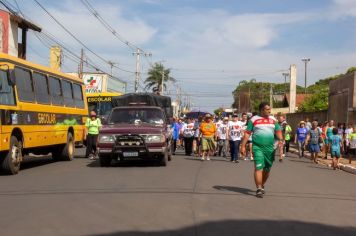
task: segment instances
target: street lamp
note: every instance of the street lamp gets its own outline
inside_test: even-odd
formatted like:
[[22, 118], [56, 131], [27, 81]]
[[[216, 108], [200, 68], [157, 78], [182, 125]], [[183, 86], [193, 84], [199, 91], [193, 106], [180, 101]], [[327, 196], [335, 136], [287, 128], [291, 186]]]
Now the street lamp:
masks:
[[302, 60], [305, 64], [305, 92], [304, 92], [306, 95], [307, 87], [307, 63], [310, 62], [310, 58], [303, 58]]
[[281, 74], [284, 76], [285, 87], [285, 91], [284, 92], [286, 95], [287, 85], [287, 76], [291, 75], [290, 74], [285, 72]]

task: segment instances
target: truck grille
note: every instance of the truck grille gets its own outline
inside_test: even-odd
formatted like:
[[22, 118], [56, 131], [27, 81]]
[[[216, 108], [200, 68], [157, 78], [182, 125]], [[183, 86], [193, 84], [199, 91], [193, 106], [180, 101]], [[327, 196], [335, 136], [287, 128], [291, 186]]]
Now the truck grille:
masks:
[[144, 145], [145, 141], [144, 142], [144, 137], [143, 137], [139, 135], [119, 135], [117, 136], [116, 137], [116, 144], [120, 146], [140, 146]]

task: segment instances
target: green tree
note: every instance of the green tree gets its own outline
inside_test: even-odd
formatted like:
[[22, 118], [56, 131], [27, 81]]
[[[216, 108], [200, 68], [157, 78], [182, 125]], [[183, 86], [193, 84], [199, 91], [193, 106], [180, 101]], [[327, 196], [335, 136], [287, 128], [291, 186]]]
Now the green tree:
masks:
[[221, 115], [224, 110], [224, 109], [220, 107], [221, 108], [217, 108], [219, 109], [214, 110], [214, 114], [217, 116], [221, 116]]
[[328, 109], [328, 105], [329, 89], [328, 87], [320, 89], [318, 91], [314, 93], [304, 101], [298, 108], [298, 112], [309, 112], [326, 110]]
[[356, 67], [352, 67], [348, 69], [346, 73], [348, 74], [349, 73], [355, 72], [356, 71]]
[[[249, 80], [251, 81], [242, 80], [233, 92], [234, 103], [232, 104], [233, 108], [239, 108], [239, 94], [247, 94], [250, 100], [251, 111], [258, 111], [258, 107], [261, 102], [265, 101], [269, 102], [270, 90], [271, 84], [273, 88], [273, 94], [275, 95], [277, 94], [282, 95], [286, 92], [289, 92], [289, 83], [285, 84], [286, 83], [275, 84], [277, 83], [258, 82], [254, 79]], [[274, 101], [273, 105], [275, 108], [282, 107], [283, 103]], [[297, 92], [300, 92], [304, 91], [303, 87], [297, 85]]]
[[[166, 83], [170, 81], [173, 82], [177, 81], [172, 77], [170, 75], [170, 69], [166, 69], [161, 63], [154, 63], [156, 64], [152, 65], [148, 72], [148, 76], [145, 80], [144, 83], [146, 84], [145, 88], [147, 89], [151, 89], [161, 91], [162, 87], [162, 78], [164, 78], [163, 81], [163, 89], [166, 90]], [[162, 75], [163, 73], [163, 77]]]

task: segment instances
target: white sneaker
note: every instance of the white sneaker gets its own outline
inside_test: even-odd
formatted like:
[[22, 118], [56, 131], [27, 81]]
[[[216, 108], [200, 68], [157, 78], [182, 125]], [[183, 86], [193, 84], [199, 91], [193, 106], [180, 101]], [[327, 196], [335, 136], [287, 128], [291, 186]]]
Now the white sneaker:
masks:
[[210, 159], [211, 158], [207, 157], [207, 160], [210, 161]]
[[249, 159], [246, 157], [245, 156], [244, 161], [247, 161]]
[[201, 161], [204, 161], [206, 159], [203, 157], [201, 157]]

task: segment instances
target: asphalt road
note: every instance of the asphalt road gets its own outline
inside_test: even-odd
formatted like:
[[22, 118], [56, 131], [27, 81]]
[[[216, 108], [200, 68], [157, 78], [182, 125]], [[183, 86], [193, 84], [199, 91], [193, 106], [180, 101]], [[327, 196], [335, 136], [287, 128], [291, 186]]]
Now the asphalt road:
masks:
[[262, 200], [254, 197], [255, 189], [252, 173], [253, 165], [250, 161], [242, 161], [238, 164], [233, 164], [222, 158], [215, 158], [211, 161], [202, 162], [191, 157], [176, 155], [166, 168], [157, 166], [152, 163], [134, 163], [106, 168], [99, 167], [98, 162], [78, 157], [73, 162], [52, 162], [50, 158], [42, 158], [25, 164], [17, 176], [0, 176], [0, 235], [34, 235], [38, 236], [59, 235], [117, 235], [121, 236], [144, 235], [254, 235], [260, 234], [266, 235], [356, 235], [356, 176], [342, 171], [334, 171], [322, 166], [312, 164], [305, 159], [300, 159], [294, 156], [289, 157], [282, 163], [275, 163], [270, 180], [266, 186], [266, 195]]

